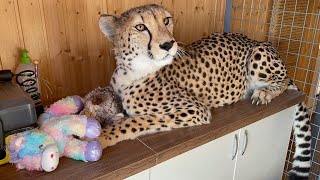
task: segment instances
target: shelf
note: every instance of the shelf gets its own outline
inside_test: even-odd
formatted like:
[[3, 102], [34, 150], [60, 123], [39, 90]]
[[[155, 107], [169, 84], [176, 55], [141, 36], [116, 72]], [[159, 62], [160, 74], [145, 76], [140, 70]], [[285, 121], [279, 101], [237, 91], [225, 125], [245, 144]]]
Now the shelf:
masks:
[[13, 165], [9, 164], [0, 166], [1, 179], [33, 179], [37, 178], [44, 179], [52, 178], [57, 179], [93, 179], [97, 178], [110, 179], [121, 179], [125, 178], [149, 168], [155, 165], [192, 149], [206, 143], [239, 129], [292, 106], [303, 101], [305, 97], [303, 93], [292, 90], [288, 90], [273, 100], [270, 104], [257, 106], [251, 104], [250, 100], [243, 100], [231, 105], [212, 110], [212, 117], [211, 124], [199, 126], [177, 129], [171, 131], [158, 133], [157, 134], [142, 136], [135, 140], [130, 140], [121, 142], [111, 147], [107, 147], [104, 151], [102, 158], [96, 162], [89, 162], [87, 163], [66, 158], [61, 158], [58, 168], [51, 173], [32, 171], [21, 170], [17, 171]]

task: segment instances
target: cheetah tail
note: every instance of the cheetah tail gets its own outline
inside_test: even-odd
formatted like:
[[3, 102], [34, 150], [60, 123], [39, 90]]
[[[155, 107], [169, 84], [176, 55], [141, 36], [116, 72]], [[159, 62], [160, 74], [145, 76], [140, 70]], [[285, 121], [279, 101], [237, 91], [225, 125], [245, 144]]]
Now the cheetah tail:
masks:
[[306, 106], [304, 103], [301, 103], [296, 106], [296, 114], [295, 119], [293, 125], [295, 140], [295, 152], [293, 157], [294, 159], [292, 166], [292, 169], [289, 173], [289, 179], [291, 180], [302, 179], [308, 179], [311, 163], [311, 131], [310, 122]]
[[[295, 113], [295, 117], [293, 125], [295, 141], [295, 152], [293, 157], [294, 159], [292, 166], [292, 170], [289, 173], [289, 179], [291, 180], [304, 179], [308, 179], [311, 163], [311, 129], [309, 117], [305, 103], [301, 103], [296, 106]], [[297, 90], [300, 91], [292, 79], [289, 79], [288, 88], [289, 89]]]

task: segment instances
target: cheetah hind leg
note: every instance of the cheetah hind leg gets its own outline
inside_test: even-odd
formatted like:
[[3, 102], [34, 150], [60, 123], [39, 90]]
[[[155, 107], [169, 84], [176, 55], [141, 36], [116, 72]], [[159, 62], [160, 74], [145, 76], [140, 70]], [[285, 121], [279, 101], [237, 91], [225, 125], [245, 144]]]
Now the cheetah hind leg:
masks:
[[288, 83], [289, 79], [286, 79], [282, 81], [277, 83], [276, 85], [270, 85], [263, 87], [259, 87], [261, 88], [254, 89], [252, 96], [251, 95], [252, 104], [256, 104], [257, 105], [262, 104], [266, 104], [270, 103], [272, 99], [278, 96], [285, 91], [288, 87]]

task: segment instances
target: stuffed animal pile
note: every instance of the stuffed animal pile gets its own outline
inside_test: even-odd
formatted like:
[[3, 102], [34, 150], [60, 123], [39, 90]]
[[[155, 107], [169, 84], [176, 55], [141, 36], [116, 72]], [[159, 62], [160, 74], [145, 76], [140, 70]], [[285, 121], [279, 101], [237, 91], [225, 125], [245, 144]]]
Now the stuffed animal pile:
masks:
[[119, 123], [124, 120], [124, 111], [122, 107], [121, 101], [110, 86], [103, 88], [98, 88], [89, 93], [83, 100], [78, 96], [69, 96], [56, 102], [46, 109], [45, 113], [41, 115], [38, 122], [40, 128], [19, 133], [12, 136], [8, 145], [8, 149], [10, 153], [10, 162], [15, 164], [18, 169], [22, 169], [44, 171], [50, 172], [56, 169], [59, 163], [59, 158], [63, 156], [77, 160], [81, 160], [86, 162], [99, 160], [102, 154], [102, 148], [101, 143], [95, 140], [91, 141], [80, 140], [83, 139], [95, 139], [101, 134], [101, 125], [104, 127]]
[[83, 115], [75, 115], [84, 108], [84, 104], [79, 96], [70, 96], [72, 97], [67, 97], [51, 105], [39, 119], [39, 129], [27, 131], [13, 135], [9, 142], [8, 147], [10, 154], [10, 162], [15, 164], [18, 169], [36, 170], [40, 171], [43, 170], [49, 172], [55, 170], [58, 165], [60, 157], [65, 156], [76, 160], [89, 161], [95, 161], [99, 160], [102, 154], [102, 147], [99, 141], [84, 141], [80, 138], [97, 138], [101, 132], [101, 124], [93, 118], [89, 118]]

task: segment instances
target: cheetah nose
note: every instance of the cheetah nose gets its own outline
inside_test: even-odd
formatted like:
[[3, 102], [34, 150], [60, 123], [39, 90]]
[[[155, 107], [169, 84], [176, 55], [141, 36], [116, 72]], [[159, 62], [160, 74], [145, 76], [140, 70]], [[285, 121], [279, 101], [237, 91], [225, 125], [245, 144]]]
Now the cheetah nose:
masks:
[[173, 40], [169, 42], [166, 42], [162, 44], [159, 45], [160, 48], [165, 50], [168, 51], [171, 49], [175, 41]]

